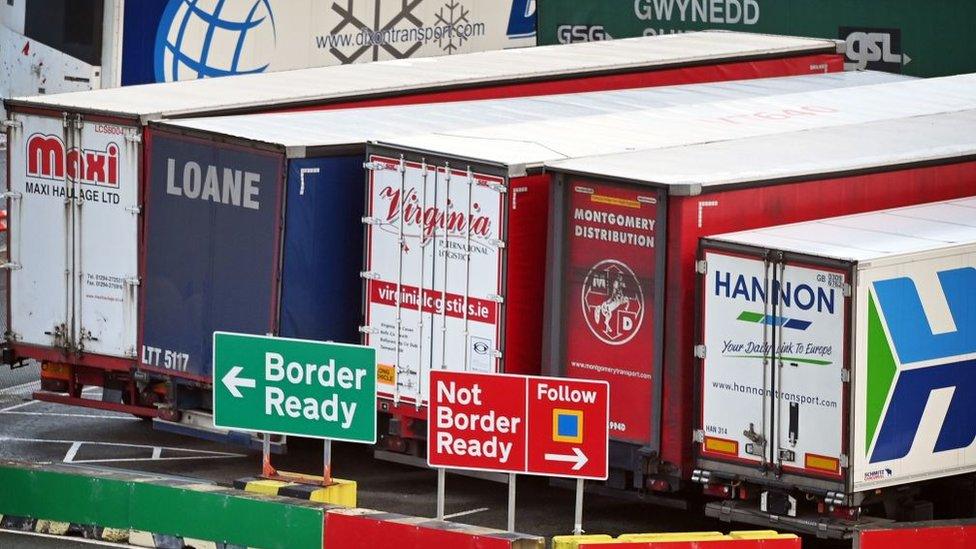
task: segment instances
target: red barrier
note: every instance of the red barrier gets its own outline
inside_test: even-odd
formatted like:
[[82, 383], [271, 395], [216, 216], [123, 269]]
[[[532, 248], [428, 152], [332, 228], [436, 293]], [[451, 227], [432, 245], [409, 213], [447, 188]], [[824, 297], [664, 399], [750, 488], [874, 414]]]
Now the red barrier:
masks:
[[594, 544], [588, 543], [583, 546], [587, 549], [801, 549], [802, 545], [801, 539], [797, 537], [790, 539], [745, 539], [727, 540], [723, 539], [708, 541], [689, 541], [685, 542], [665, 541], [636, 542], [626, 543], [617, 542], [611, 543], [598, 543]]
[[455, 548], [460, 549], [543, 549], [544, 538], [436, 520], [360, 509], [335, 509], [327, 511], [323, 545], [324, 549], [371, 549], [377, 547], [394, 547], [401, 549]]
[[976, 520], [913, 523], [888, 528], [864, 530], [857, 532], [855, 539], [855, 549], [969, 549], [976, 547]]

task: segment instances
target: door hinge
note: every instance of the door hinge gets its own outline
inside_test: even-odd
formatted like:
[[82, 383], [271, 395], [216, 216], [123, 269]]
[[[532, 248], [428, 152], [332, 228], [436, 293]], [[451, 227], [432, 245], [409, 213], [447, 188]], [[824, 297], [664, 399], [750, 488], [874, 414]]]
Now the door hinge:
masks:
[[362, 326], [358, 329], [360, 333], [369, 334], [373, 334], [378, 332], [378, 330], [369, 326]]
[[140, 278], [138, 277], [130, 277], [125, 279], [125, 284], [129, 286], [136, 287], [140, 286], [141, 282]]
[[141, 214], [141, 207], [139, 206], [131, 206], [125, 208], [125, 211], [137, 215]]
[[696, 273], [701, 274], [707, 274], [707, 260], [698, 260], [695, 264]]
[[501, 194], [507, 193], [509, 191], [505, 185], [499, 183], [491, 182], [486, 185], [488, 188]]
[[490, 300], [494, 302], [499, 304], [504, 302], [504, 298], [501, 296], [497, 294], [490, 294], [485, 297]]
[[850, 283], [844, 283], [842, 287], [843, 296], [846, 297], [850, 297], [852, 294], [852, 287]]
[[700, 359], [705, 359], [706, 355], [707, 349], [705, 345], [700, 344], [694, 346], [694, 357]]
[[697, 430], [693, 430], [693, 442], [696, 443], [703, 443], [704, 441], [704, 431], [701, 429], [695, 429]]
[[850, 370], [848, 369], [842, 369], [841, 372], [841, 381], [844, 383], [849, 383], [850, 381]]
[[364, 216], [362, 219], [362, 223], [368, 225], [381, 225], [385, 223], [382, 219], [378, 217]]
[[363, 162], [363, 168], [370, 171], [381, 171], [387, 169], [387, 164], [380, 162], [375, 161], [371, 162]]
[[845, 468], [849, 467], [849, 459], [847, 454], [841, 454], [839, 457], [840, 467]]
[[22, 127], [22, 122], [18, 120], [13, 119], [3, 120], [2, 124], [5, 128], [18, 129]]
[[127, 132], [125, 135], [125, 140], [129, 142], [136, 143], [142, 143], [142, 137], [136, 132]]
[[374, 280], [378, 280], [380, 277], [380, 273], [373, 271], [360, 271], [360, 277], [365, 279]]
[[15, 200], [19, 200], [23, 197], [22, 193], [15, 191], [7, 191], [0, 194], [0, 198], [1, 197], [5, 199]]
[[7, 262], [0, 265], [0, 269], [9, 270], [18, 270], [22, 269], [22, 264], [15, 262]]

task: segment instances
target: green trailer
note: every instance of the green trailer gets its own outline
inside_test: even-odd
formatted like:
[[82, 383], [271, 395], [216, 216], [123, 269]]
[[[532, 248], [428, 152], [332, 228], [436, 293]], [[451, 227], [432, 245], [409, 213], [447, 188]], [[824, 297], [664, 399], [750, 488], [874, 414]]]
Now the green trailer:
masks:
[[970, 0], [563, 0], [538, 0], [538, 40], [540, 45], [716, 29], [843, 39], [847, 42], [847, 68], [881, 70], [926, 77], [976, 72], [976, 42], [971, 37], [976, 27], [976, 2]]

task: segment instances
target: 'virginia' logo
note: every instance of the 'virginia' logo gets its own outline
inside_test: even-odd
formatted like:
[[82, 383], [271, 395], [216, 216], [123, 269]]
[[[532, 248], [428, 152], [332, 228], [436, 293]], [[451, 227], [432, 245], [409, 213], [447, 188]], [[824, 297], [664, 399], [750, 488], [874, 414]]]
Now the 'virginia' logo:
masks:
[[405, 195], [401, 197], [401, 191], [388, 186], [380, 191], [379, 198], [389, 200], [389, 206], [384, 220], [392, 222], [402, 215], [404, 227], [416, 226], [422, 229], [422, 241], [425, 242], [435, 235], [435, 231], [439, 234], [445, 231], [451, 236], [466, 236], [469, 225], [472, 237], [488, 238], [491, 233], [491, 219], [482, 213], [479, 203], [472, 203], [470, 219], [466, 211], [452, 208], [452, 201], [448, 201], [447, 213], [436, 206], [421, 205], [417, 190], [413, 188], [406, 190]]
[[[966, 267], [937, 272], [955, 331], [935, 333], [926, 314], [914, 280], [904, 277], [874, 282], [873, 296], [869, 296], [868, 355], [867, 449], [874, 443], [869, 462], [874, 463], [903, 458], [911, 451], [930, 394], [937, 389], [954, 388], [948, 409], [941, 423], [934, 451], [939, 452], [965, 448], [976, 442], [976, 359], [971, 358], [976, 349], [976, 268]], [[891, 341], [890, 345], [882, 322], [887, 326]]]
[[69, 180], [81, 183], [118, 188], [119, 184], [118, 172], [119, 146], [115, 143], [109, 143], [104, 151], [72, 148], [67, 151], [61, 138], [55, 135], [32, 134], [27, 141], [27, 175], [40, 178], [55, 180]]

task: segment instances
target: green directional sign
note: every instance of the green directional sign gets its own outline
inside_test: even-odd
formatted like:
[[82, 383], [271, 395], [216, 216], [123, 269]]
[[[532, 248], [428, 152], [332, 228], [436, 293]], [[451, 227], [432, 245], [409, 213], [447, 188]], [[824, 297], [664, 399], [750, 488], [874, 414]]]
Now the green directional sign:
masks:
[[369, 347], [262, 336], [214, 332], [213, 361], [214, 425], [219, 428], [253, 431], [368, 443], [374, 443], [376, 438], [376, 376], [375, 351]]

